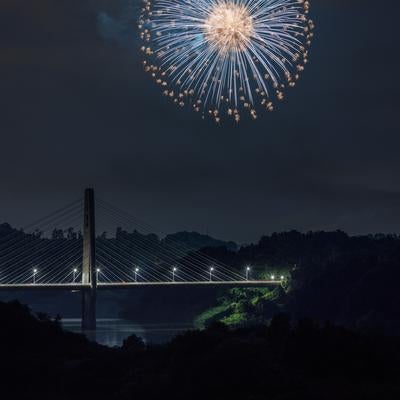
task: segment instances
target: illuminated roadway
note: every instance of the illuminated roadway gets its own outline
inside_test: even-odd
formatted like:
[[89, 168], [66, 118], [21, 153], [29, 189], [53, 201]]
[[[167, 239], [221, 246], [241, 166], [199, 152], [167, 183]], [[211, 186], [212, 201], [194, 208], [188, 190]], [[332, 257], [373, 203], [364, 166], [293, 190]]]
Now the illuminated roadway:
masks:
[[[282, 280], [268, 280], [270, 281], [262, 280], [244, 280], [242, 281], [179, 281], [159, 282], [155, 281], [153, 282], [129, 282], [97, 283], [97, 289], [101, 290], [108, 289], [127, 289], [137, 287], [177, 286], [175, 287], [190, 286], [232, 286], [253, 287], [276, 286], [282, 284]], [[74, 283], [27, 283], [23, 284], [0, 284], [0, 290], [42, 290], [40, 289], [77, 290], [89, 289], [92, 287], [88, 284]]]

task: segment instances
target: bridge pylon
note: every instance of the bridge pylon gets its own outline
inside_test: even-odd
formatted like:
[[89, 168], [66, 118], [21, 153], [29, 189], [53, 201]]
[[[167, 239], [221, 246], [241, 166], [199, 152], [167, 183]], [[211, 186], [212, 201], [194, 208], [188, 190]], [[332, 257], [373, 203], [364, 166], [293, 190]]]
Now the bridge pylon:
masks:
[[95, 243], [95, 212], [94, 189], [89, 188], [85, 190], [84, 199], [84, 215], [83, 238], [82, 280], [82, 284], [90, 285], [90, 288], [82, 290], [82, 330], [96, 330], [96, 291], [97, 285]]

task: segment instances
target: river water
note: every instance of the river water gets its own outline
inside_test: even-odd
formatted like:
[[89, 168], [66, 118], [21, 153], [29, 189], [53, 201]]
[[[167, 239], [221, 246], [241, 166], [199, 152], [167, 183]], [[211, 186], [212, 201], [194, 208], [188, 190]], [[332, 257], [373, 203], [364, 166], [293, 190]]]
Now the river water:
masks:
[[[122, 319], [97, 319], [97, 327], [96, 331], [84, 332], [88, 338], [104, 345], [112, 347], [122, 345], [124, 339], [133, 334], [142, 338], [146, 344], [161, 344], [170, 340], [179, 334], [187, 330], [193, 329], [192, 325], [183, 323], [181, 324], [162, 324], [158, 323], [150, 324], [136, 324], [131, 321]], [[66, 318], [62, 320], [63, 329], [78, 333], [82, 333], [81, 326], [81, 318]]]

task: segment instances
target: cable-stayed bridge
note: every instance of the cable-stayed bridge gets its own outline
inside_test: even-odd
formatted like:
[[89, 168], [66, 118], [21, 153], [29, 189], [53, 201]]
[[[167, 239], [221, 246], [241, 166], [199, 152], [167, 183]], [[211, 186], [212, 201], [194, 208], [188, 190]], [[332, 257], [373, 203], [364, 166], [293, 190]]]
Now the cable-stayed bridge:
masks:
[[140, 286], [153, 287], [164, 285], [174, 287], [194, 285], [203, 286], [211, 285], [232, 286], [264, 286], [281, 284], [281, 279], [259, 280], [252, 280], [249, 266], [241, 273], [176, 239], [168, 236], [162, 239], [154, 233], [154, 228], [103, 200], [95, 198], [94, 189], [85, 189], [84, 199], [79, 199], [37, 221], [21, 230], [12, 229], [3, 225], [5, 232], [0, 231], [0, 290], [41, 290], [45, 289], [70, 290], [78, 290], [82, 292], [82, 328], [88, 330], [96, 329], [96, 294], [99, 289], [128, 289]]

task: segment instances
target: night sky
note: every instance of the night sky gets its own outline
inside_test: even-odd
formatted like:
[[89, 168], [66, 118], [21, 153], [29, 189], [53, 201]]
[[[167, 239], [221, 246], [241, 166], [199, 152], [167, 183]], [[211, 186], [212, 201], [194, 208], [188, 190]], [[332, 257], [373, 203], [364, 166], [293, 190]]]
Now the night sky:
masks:
[[242, 122], [237, 126], [227, 122], [219, 127], [189, 110], [184, 111], [162, 96], [159, 89], [142, 70], [136, 26], [139, 0], [1, 0], [0, 5], [0, 126], [1, 142], [0, 165], [0, 219], [20, 227], [80, 196], [85, 186], [95, 186], [98, 196], [169, 232], [186, 229], [206, 232], [217, 237], [245, 242], [257, 240], [261, 234], [291, 229], [306, 230], [344, 230], [350, 233], [400, 232], [400, 147], [399, 122], [400, 66], [398, 22], [400, 4], [399, 0], [313, 0], [312, 14], [317, 26], [309, 63], [300, 83], [273, 114], [260, 114], [257, 121]]

